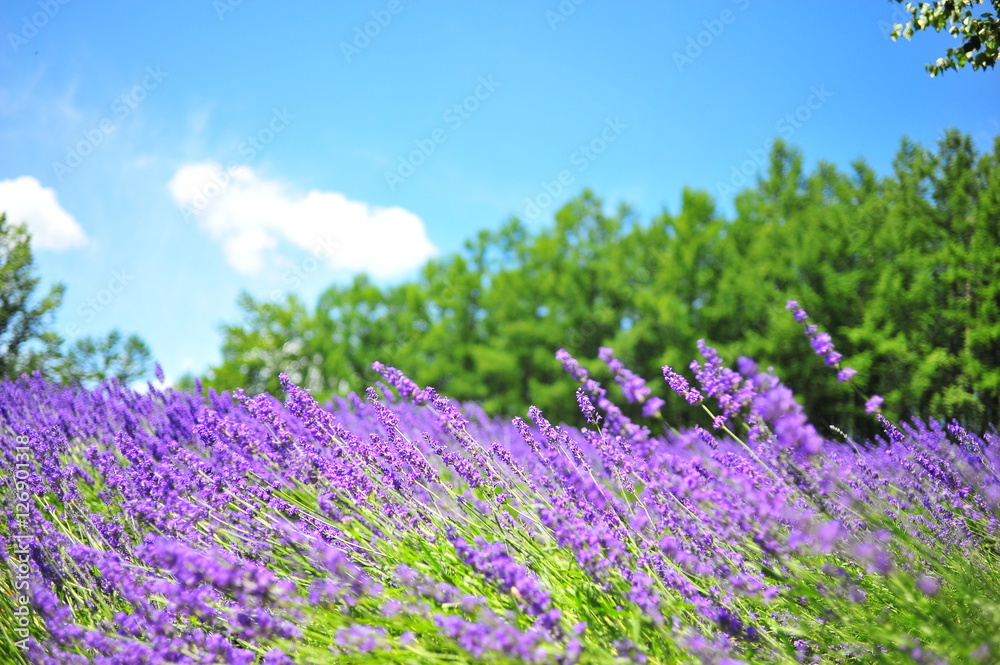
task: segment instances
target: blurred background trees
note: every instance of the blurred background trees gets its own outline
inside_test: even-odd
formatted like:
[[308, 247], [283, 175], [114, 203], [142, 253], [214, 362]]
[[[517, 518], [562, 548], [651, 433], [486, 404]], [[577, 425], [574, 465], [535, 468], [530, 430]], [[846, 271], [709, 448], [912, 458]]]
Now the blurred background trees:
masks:
[[85, 337], [68, 344], [51, 328], [52, 319], [61, 303], [65, 288], [62, 284], [53, 285], [46, 294], [38, 298], [35, 292], [40, 282], [33, 269], [33, 255], [30, 245], [30, 235], [23, 225], [10, 223], [4, 214], [0, 212], [0, 376], [15, 377], [38, 370], [54, 381], [92, 385], [113, 377], [127, 384], [147, 375], [150, 370], [150, 352], [146, 344], [134, 334], [125, 339], [119, 331], [113, 331], [105, 337]]
[[[882, 394], [891, 417], [957, 418], [976, 428], [1000, 419], [1000, 137], [990, 153], [978, 154], [970, 137], [949, 130], [933, 151], [903, 139], [890, 174], [881, 178], [860, 159], [846, 172], [821, 161], [807, 174], [800, 152], [778, 140], [755, 184], [737, 194], [733, 218], [722, 216], [709, 193], [686, 189], [676, 215], [665, 211], [644, 222], [624, 203], [612, 212], [588, 189], [557, 211], [552, 226], [532, 232], [516, 216], [494, 231], [479, 231], [458, 253], [429, 261], [415, 280], [384, 287], [359, 274], [348, 284], [330, 286], [312, 307], [293, 294], [272, 303], [241, 295], [242, 319], [223, 328], [222, 362], [204, 377], [209, 387], [281, 394], [278, 373], [286, 372], [321, 399], [362, 389], [377, 380], [369, 365], [376, 359], [398, 367], [419, 382], [460, 400], [477, 400], [489, 414], [523, 414], [532, 403], [557, 420], [578, 423], [573, 384], [553, 355], [564, 347], [610, 384], [597, 359], [599, 347], [608, 346], [668, 400], [662, 415], [670, 425], [689, 425], [702, 416], [668, 393], [659, 378], [664, 363], [685, 371], [702, 337], [732, 363], [741, 354], [774, 368], [802, 399], [815, 424], [869, 434], [871, 422], [857, 413], [863, 395]], [[11, 377], [38, 369], [53, 380], [90, 385], [111, 377], [130, 383], [150, 373], [150, 350], [140, 338], [117, 332], [65, 342], [50, 326], [65, 289], [58, 284], [39, 295], [28, 231], [0, 216], [0, 372]], [[851, 385], [837, 383], [783, 306], [787, 299], [797, 299], [858, 372]]]
[[88, 385], [92, 385], [113, 377], [126, 384], [149, 375], [151, 366], [151, 353], [145, 342], [135, 334], [125, 337], [117, 330], [113, 330], [104, 337], [84, 337], [67, 346], [52, 365], [56, 379], [65, 382], [78, 382]]
[[55, 285], [46, 294], [36, 301], [35, 293], [39, 280], [34, 274], [32, 267], [33, 259], [28, 231], [22, 226], [9, 223], [4, 214], [0, 212], [0, 374], [15, 375], [43, 367], [49, 358], [58, 353], [59, 339], [47, 327], [54, 311], [61, 303], [64, 291], [63, 285]]
[[[553, 418], [578, 423], [572, 383], [553, 356], [561, 346], [596, 368], [599, 346], [611, 346], [622, 360], [665, 392], [660, 368], [664, 363], [685, 370], [700, 337], [717, 346], [729, 362], [743, 354], [774, 368], [803, 399], [815, 423], [862, 431], [856, 392], [883, 394], [890, 416], [960, 417], [969, 427], [997, 421], [1000, 414], [1000, 137], [990, 153], [978, 155], [970, 138], [950, 130], [934, 152], [903, 140], [890, 175], [880, 178], [861, 160], [846, 173], [822, 161], [808, 174], [798, 151], [779, 141], [774, 144], [766, 171], [736, 198], [734, 219], [724, 219], [706, 192], [685, 190], [677, 215], [664, 211], [644, 224], [625, 204], [609, 214], [600, 199], [587, 189], [556, 213], [554, 226], [533, 233], [515, 216], [496, 231], [481, 231], [457, 254], [429, 262], [414, 281], [381, 288], [363, 276], [326, 290], [312, 309], [292, 295], [276, 303], [241, 297], [242, 321], [224, 327], [223, 362], [206, 377], [209, 386], [281, 393], [276, 376], [285, 371], [320, 398], [362, 389], [377, 379], [368, 366], [374, 359], [396, 366], [416, 380], [457, 399], [479, 401], [490, 414], [521, 414], [533, 403]], [[783, 306], [787, 299], [797, 299], [858, 372], [852, 386], [837, 383]], [[689, 424], [701, 416], [669, 396], [664, 416], [671, 425]]]

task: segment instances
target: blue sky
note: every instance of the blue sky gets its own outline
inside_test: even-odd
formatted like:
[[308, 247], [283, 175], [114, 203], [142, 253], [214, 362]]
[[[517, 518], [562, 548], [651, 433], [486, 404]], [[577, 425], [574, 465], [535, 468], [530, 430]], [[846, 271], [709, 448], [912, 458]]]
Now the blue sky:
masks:
[[957, 127], [987, 150], [1000, 132], [1000, 89], [997, 72], [959, 71], [932, 80], [922, 68], [951, 44], [947, 35], [917, 34], [912, 42], [890, 42], [887, 30], [901, 17], [899, 4], [879, 0], [787, 3], [741, 0], [615, 3], [592, 0], [456, 3], [385, 0], [349, 3], [186, 0], [168, 3], [86, 3], [79, 0], [4, 0], [0, 15], [0, 207], [29, 225], [43, 283], [63, 282], [68, 288], [55, 328], [68, 338], [118, 329], [144, 337], [169, 376], [202, 371], [219, 359], [220, 324], [237, 320], [236, 296], [243, 288], [263, 299], [294, 290], [311, 305], [325, 287], [363, 269], [385, 282], [407, 278], [429, 256], [452, 253], [481, 228], [496, 228], [513, 214], [541, 229], [562, 202], [589, 186], [611, 206], [628, 201], [643, 218], [678, 208], [683, 186], [709, 190], [728, 212], [741, 165], [755, 177], [755, 157], [780, 135], [801, 149], [809, 166], [824, 159], [845, 169], [859, 157], [886, 174], [903, 135], [932, 147], [946, 128]]

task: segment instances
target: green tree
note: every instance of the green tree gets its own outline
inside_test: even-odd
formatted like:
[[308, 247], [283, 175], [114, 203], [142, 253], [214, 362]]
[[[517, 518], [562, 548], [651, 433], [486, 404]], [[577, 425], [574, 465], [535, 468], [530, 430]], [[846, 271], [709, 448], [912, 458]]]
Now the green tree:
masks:
[[30, 245], [30, 236], [24, 225], [8, 223], [5, 213], [0, 213], [0, 375], [15, 376], [37, 369], [46, 368], [51, 360], [57, 356], [61, 339], [48, 328], [50, 319], [61, 302], [65, 289], [61, 284], [54, 285], [45, 296], [36, 302], [32, 298], [40, 280], [33, 271], [33, 256]]
[[34, 273], [30, 236], [24, 225], [8, 223], [5, 213], [0, 213], [0, 376], [15, 377], [38, 369], [54, 381], [91, 383], [114, 377], [126, 383], [139, 378], [149, 372], [150, 352], [145, 343], [134, 334], [124, 340], [118, 331], [113, 331], [104, 338], [86, 336], [67, 348], [63, 339], [49, 328], [51, 319], [62, 301], [66, 286], [55, 284], [44, 297], [36, 302], [32, 298], [40, 280]]
[[970, 324], [964, 328], [962, 356], [964, 371], [969, 378], [972, 392], [986, 405], [984, 420], [994, 423], [1000, 422], [1000, 138], [995, 138], [992, 154], [983, 155], [976, 165], [976, 177], [980, 185], [978, 204], [971, 212], [963, 240], [966, 245], [965, 261], [952, 262], [959, 268], [946, 277], [953, 285], [960, 285], [962, 301], [969, 313]]
[[303, 383], [304, 376], [300, 370], [306, 365], [305, 334], [310, 327], [309, 315], [303, 303], [295, 296], [289, 295], [284, 302], [260, 302], [244, 291], [239, 297], [238, 306], [243, 312], [243, 322], [223, 326], [222, 365], [211, 370], [208, 383], [213, 386], [231, 388], [242, 387], [251, 394], [269, 392], [276, 395], [282, 393], [277, 374], [287, 371], [297, 383]]
[[148, 374], [150, 370], [151, 356], [149, 348], [144, 341], [134, 334], [124, 338], [119, 331], [115, 330], [103, 338], [90, 336], [75, 341], [63, 354], [55, 370], [63, 382], [78, 382], [91, 385], [113, 378], [127, 384]]
[[[721, 275], [719, 254], [721, 235], [725, 222], [716, 212], [713, 200], [707, 193], [686, 189], [682, 193], [681, 209], [676, 216], [664, 210], [647, 226], [636, 225], [622, 240], [620, 257], [615, 267], [618, 301], [624, 316], [610, 345], [624, 362], [645, 373], [648, 379], [657, 380], [662, 376], [660, 368], [666, 364], [680, 370], [688, 366], [699, 337], [704, 337], [706, 308], [711, 302]], [[681, 404], [668, 418], [674, 424], [686, 422], [688, 415]]]
[[[975, 70], [993, 68], [997, 60], [1000, 41], [1000, 0], [992, 0], [991, 4], [982, 0], [937, 0], [931, 3], [904, 2], [911, 18], [907, 23], [895, 25], [891, 35], [896, 41], [901, 35], [910, 40], [916, 31], [932, 29], [938, 32], [945, 30], [954, 37], [962, 39], [961, 47], [947, 49], [946, 55], [924, 66], [933, 78], [949, 69], [957, 70], [969, 64]], [[998, 15], [989, 12], [983, 12], [977, 15], [974, 8], [982, 4], [991, 5]], [[893, 0], [902, 3], [906, 0]]]
[[[243, 299], [244, 322], [225, 328], [224, 362], [211, 376], [215, 387], [278, 391], [276, 375], [284, 370], [320, 397], [360, 390], [377, 379], [369, 364], [378, 359], [459, 400], [477, 400], [490, 414], [523, 414], [532, 403], [556, 420], [579, 423], [571, 382], [553, 356], [561, 346], [595, 369], [596, 378], [609, 382], [596, 357], [605, 344], [663, 395], [668, 391], [658, 380], [664, 363], [684, 372], [701, 337], [731, 361], [744, 354], [776, 370], [801, 398], [816, 423], [871, 435], [875, 421], [858, 412], [854, 386], [864, 394], [882, 393], [890, 416], [961, 417], [971, 424], [1000, 419], [1000, 169], [1000, 138], [992, 154], [978, 156], [970, 139], [952, 130], [933, 152], [904, 139], [890, 175], [879, 177], [860, 159], [846, 174], [827, 162], [806, 173], [801, 154], [781, 141], [774, 142], [766, 171], [736, 198], [736, 218], [724, 220], [707, 193], [685, 189], [678, 213], [664, 212], [642, 224], [624, 204], [612, 213], [587, 189], [556, 212], [553, 226], [533, 233], [514, 217], [496, 231], [481, 231], [458, 253], [428, 262], [416, 280], [381, 288], [363, 276], [325, 290], [313, 312], [295, 298], [272, 304]], [[798, 299], [858, 372], [853, 385], [840, 384], [817, 357], [783, 304]], [[677, 400], [669, 401], [663, 413], [671, 425], [687, 425], [702, 417]]]

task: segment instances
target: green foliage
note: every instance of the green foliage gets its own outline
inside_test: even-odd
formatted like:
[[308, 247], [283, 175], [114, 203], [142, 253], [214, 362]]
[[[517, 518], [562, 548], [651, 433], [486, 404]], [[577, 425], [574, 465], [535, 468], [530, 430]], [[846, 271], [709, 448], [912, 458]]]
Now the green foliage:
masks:
[[[625, 205], [608, 215], [600, 199], [587, 190], [556, 213], [554, 226], [533, 234], [515, 217], [496, 231], [481, 231], [460, 253], [429, 262], [415, 281], [381, 289], [362, 276], [347, 285], [329, 287], [312, 311], [293, 296], [274, 304], [241, 297], [244, 321], [224, 328], [223, 363], [212, 371], [210, 386], [280, 393], [276, 375], [282, 370], [321, 398], [361, 390], [376, 378], [367, 365], [372, 358], [404, 369], [418, 381], [460, 399], [479, 401], [489, 413], [522, 414], [532, 403], [556, 420], [579, 423], [579, 413], [562, 398], [575, 387], [553, 355], [562, 346], [582, 361], [595, 361], [600, 346], [612, 346], [621, 360], [650, 379], [659, 379], [662, 364], [685, 368], [689, 351], [702, 337], [730, 358], [744, 353], [764, 365], [773, 365], [805, 402], [816, 424], [866, 434], [849, 388], [828, 374], [807, 371], [815, 360], [798, 324], [783, 310], [786, 299], [797, 299], [832, 335], [847, 364], [860, 371], [853, 382], [864, 394], [884, 394], [889, 416], [959, 417], [974, 427], [1000, 419], [1000, 138], [991, 153], [977, 155], [970, 138], [951, 130], [934, 153], [904, 139], [889, 177], [879, 177], [861, 160], [847, 174], [824, 162], [807, 175], [798, 152], [778, 140], [772, 150], [767, 174], [737, 197], [735, 219], [723, 220], [708, 193], [685, 189], [679, 214], [661, 213], [643, 225]], [[671, 426], [691, 424], [695, 417], [674, 399], [662, 413]]]
[[[932, 29], [938, 32], [945, 30], [951, 35], [962, 40], [962, 45], [957, 48], [948, 48], [946, 56], [924, 66], [932, 78], [949, 69], [957, 70], [969, 65], [975, 70], [993, 68], [996, 64], [1000, 42], [1000, 1], [992, 0], [992, 5], [997, 14], [984, 12], [977, 16], [973, 11], [973, 7], [984, 4], [984, 0], [937, 0], [932, 3], [905, 2], [906, 8], [912, 17], [907, 23], [895, 25], [891, 35], [894, 40], [902, 36], [909, 40], [916, 31]], [[905, 0], [894, 0], [901, 3]]]
[[84, 337], [67, 347], [61, 337], [49, 328], [50, 320], [61, 303], [65, 290], [65, 285], [56, 284], [36, 303], [32, 299], [39, 282], [33, 271], [33, 256], [30, 245], [30, 235], [23, 225], [9, 224], [4, 213], [0, 213], [0, 376], [12, 377], [38, 370], [58, 381], [90, 383], [115, 378], [126, 383], [142, 377], [149, 372], [150, 352], [145, 342], [134, 334], [123, 340], [121, 332], [113, 331], [105, 337]]
[[142, 339], [135, 335], [125, 338], [115, 329], [104, 338], [96, 337], [85, 337], [74, 342], [58, 362], [57, 372], [63, 382], [78, 382], [86, 384], [98, 383], [106, 379], [114, 378], [127, 384], [148, 374], [151, 360], [149, 348]]
[[51, 355], [57, 351], [61, 340], [45, 328], [53, 311], [60, 305], [65, 288], [61, 285], [54, 285], [47, 295], [37, 302], [31, 300], [39, 281], [32, 269], [33, 259], [28, 231], [22, 226], [9, 223], [5, 214], [0, 213], [0, 374], [14, 375], [40, 368]]

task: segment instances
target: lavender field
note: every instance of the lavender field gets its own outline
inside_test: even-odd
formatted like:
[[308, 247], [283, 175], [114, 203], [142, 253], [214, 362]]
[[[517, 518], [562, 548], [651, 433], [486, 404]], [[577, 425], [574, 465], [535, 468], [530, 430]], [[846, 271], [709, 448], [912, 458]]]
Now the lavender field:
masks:
[[94, 2], [0, 0], [0, 603], [0, 665], [1000, 665], [1000, 34], [1000, 0], [820, 2], [422, 2]]
[[[997, 432], [968, 432], [958, 423], [890, 422], [880, 415], [877, 396], [857, 403], [883, 426], [884, 436], [863, 443], [813, 425], [779, 377], [743, 357], [730, 370], [712, 348], [701, 344], [702, 360], [689, 369], [664, 367], [665, 383], [648, 383], [621, 365], [610, 348], [600, 354], [620, 386], [602, 386], [564, 350], [556, 356], [580, 384], [576, 398], [587, 427], [553, 425], [537, 408], [509, 423], [416, 385], [397, 369], [374, 363], [384, 382], [352, 398], [322, 405], [283, 377], [287, 398], [156, 388], [140, 393], [111, 380], [95, 390], [54, 386], [38, 375], [0, 384], [2, 540], [7, 565], [0, 578], [0, 661], [62, 664], [213, 663], [716, 663], [1000, 663], [1000, 482]], [[852, 377], [827, 335], [807, 323], [806, 312], [788, 303], [816, 351], [846, 384]], [[709, 427], [676, 431], [663, 417], [685, 402], [708, 413]]]

